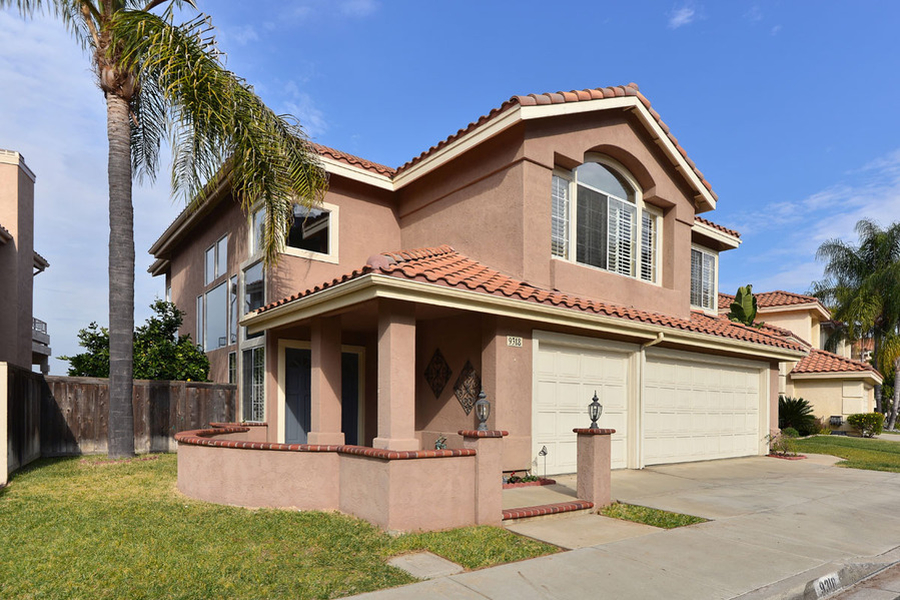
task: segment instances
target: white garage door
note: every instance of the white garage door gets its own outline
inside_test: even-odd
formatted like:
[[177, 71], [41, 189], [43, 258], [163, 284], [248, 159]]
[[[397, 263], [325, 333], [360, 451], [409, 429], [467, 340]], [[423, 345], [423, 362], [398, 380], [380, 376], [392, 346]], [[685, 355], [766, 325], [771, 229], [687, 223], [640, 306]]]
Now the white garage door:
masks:
[[687, 353], [648, 350], [645, 368], [643, 427], [643, 458], [646, 465], [757, 455], [762, 437], [760, 422], [765, 390], [761, 388], [761, 370], [766, 366], [753, 363], [739, 363], [724, 360], [712, 362], [710, 357]]
[[[615, 344], [600, 346], [574, 346], [537, 340], [538, 346], [535, 362], [535, 396], [533, 404], [532, 434], [534, 466], [537, 474], [544, 475], [546, 462], [546, 474], [574, 473], [577, 469], [577, 436], [571, 430], [590, 426], [587, 407], [596, 391], [604, 408], [600, 423], [601, 428], [615, 428], [617, 433], [612, 436], [612, 468], [626, 468], [627, 395], [630, 366], [629, 352], [615, 350]], [[546, 445], [547, 457], [539, 457], [538, 453]]]

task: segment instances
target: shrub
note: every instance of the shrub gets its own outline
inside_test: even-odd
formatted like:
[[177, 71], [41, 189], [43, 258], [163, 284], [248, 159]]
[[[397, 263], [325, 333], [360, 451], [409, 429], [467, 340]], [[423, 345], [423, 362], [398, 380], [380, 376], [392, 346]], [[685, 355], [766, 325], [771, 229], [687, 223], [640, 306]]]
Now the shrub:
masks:
[[786, 434], [783, 430], [782, 432], [773, 432], [767, 435], [765, 439], [769, 444], [771, 453], [785, 456], [792, 455], [796, 455], [796, 451], [795, 447], [796, 443], [794, 438]]
[[800, 436], [806, 436], [815, 434], [819, 432], [819, 428], [814, 415], [812, 407], [809, 402], [802, 398], [798, 398], [779, 396], [779, 428], [783, 430], [786, 428], [794, 428]]
[[882, 433], [884, 421], [884, 415], [880, 413], [859, 413], [851, 415], [847, 418], [847, 422], [864, 437], [873, 437]]
[[791, 427], [787, 427], [781, 431], [782, 435], [786, 436], [790, 438], [795, 438], [799, 437], [799, 432], [795, 428]]

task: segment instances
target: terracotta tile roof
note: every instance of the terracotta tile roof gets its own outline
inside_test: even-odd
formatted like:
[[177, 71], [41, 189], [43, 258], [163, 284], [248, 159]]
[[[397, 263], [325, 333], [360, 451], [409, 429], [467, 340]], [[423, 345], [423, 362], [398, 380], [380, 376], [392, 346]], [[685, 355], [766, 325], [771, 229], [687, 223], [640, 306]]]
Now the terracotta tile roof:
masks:
[[656, 111], [652, 108], [649, 100], [641, 93], [636, 82], [621, 86], [616, 86], [551, 93], [515, 95], [499, 107], [482, 116], [398, 168], [395, 173], [399, 174], [415, 165], [425, 158], [516, 105], [527, 106], [550, 105], [630, 96], [635, 97], [642, 103], [705, 187], [709, 191], [713, 198], [718, 199], [710, 184], [692, 161]]
[[842, 357], [824, 350], [812, 349], [809, 354], [798, 362], [791, 372], [796, 374], [803, 373], [831, 373], [854, 372], [869, 372], [879, 374], [872, 366], [867, 363]]
[[12, 239], [12, 234], [5, 228], [1, 225], [0, 226], [0, 242], [4, 242], [7, 240]]
[[[816, 303], [820, 302], [817, 298], [810, 296], [778, 290], [770, 292], [754, 293], [759, 308], [767, 308], [805, 304]], [[736, 296], [720, 292], [718, 295], [719, 308], [728, 308]]]
[[578, 297], [554, 290], [542, 289], [504, 274], [459, 253], [448, 245], [438, 247], [386, 253], [370, 257], [366, 265], [331, 281], [306, 290], [258, 309], [257, 313], [263, 313], [276, 307], [308, 296], [370, 273], [374, 273], [457, 288], [529, 302], [560, 307], [638, 322], [791, 350], [802, 351], [801, 345], [772, 334], [697, 311], [693, 312], [689, 320]]
[[738, 231], [728, 228], [708, 220], [699, 216], [695, 216], [695, 222], [698, 222], [704, 224], [724, 233], [740, 239], [741, 235]]
[[362, 158], [316, 143], [311, 143], [312, 146], [319, 154], [350, 165], [359, 167], [391, 178], [396, 173], [396, 169], [372, 162]]

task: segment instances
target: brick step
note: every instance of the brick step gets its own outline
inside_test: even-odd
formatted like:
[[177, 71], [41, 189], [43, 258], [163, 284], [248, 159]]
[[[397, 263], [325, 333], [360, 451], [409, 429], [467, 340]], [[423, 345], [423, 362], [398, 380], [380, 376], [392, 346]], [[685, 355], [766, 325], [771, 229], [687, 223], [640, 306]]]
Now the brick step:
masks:
[[594, 503], [582, 500], [575, 500], [573, 501], [549, 504], [527, 507], [523, 507], [503, 510], [503, 521], [519, 519], [539, 517], [564, 513], [589, 510], [593, 508]]

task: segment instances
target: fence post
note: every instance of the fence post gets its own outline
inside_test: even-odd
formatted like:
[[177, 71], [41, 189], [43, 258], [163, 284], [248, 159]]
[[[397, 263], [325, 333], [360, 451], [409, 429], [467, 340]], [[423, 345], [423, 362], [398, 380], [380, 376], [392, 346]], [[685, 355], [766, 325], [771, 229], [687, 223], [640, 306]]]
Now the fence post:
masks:
[[7, 437], [9, 428], [8, 421], [9, 408], [8, 401], [8, 392], [9, 388], [8, 379], [8, 363], [4, 362], [0, 362], [0, 487], [5, 486], [8, 481], [8, 474], [9, 454], [10, 446]]
[[507, 435], [508, 431], [491, 431], [461, 430], [457, 433], [464, 438], [463, 442], [465, 449], [476, 449], [475, 462], [475, 480], [474, 509], [475, 523], [479, 525], [490, 525], [499, 526], [502, 522], [502, 438]]
[[616, 433], [614, 429], [579, 429], [572, 430], [577, 434], [577, 498], [593, 502], [595, 510], [610, 504], [611, 500], [611, 434]]

